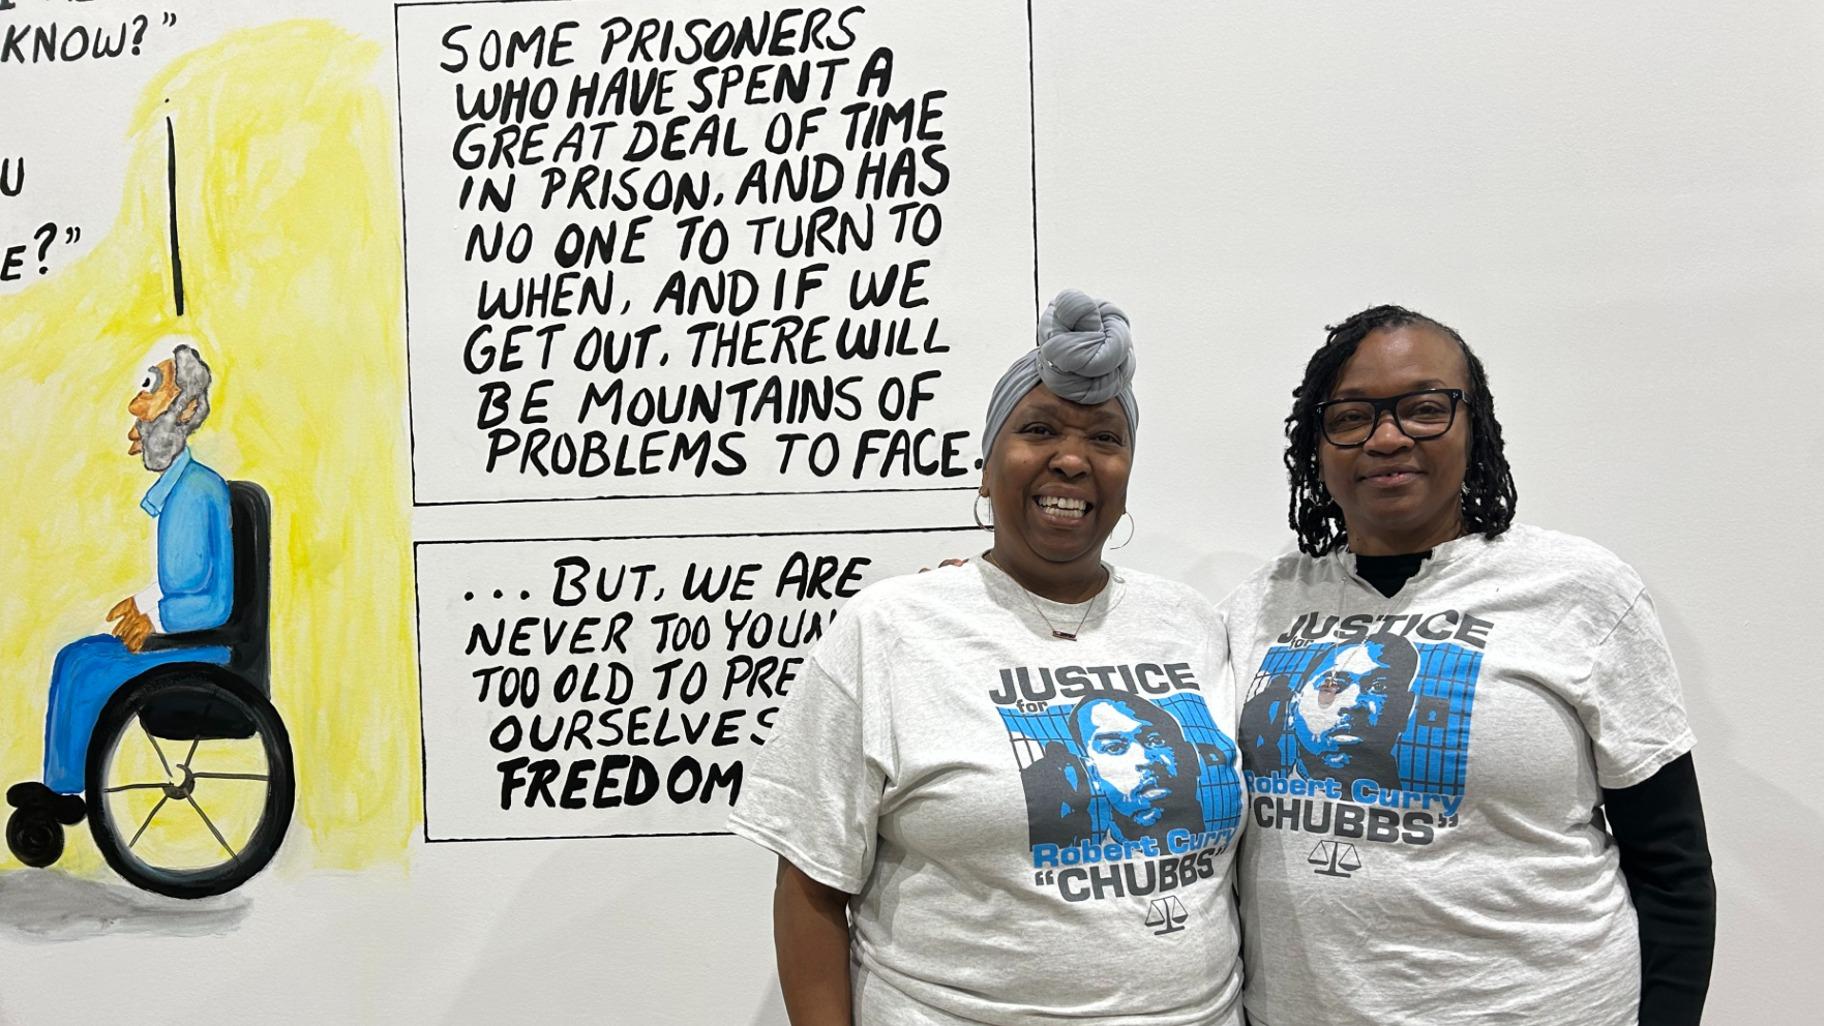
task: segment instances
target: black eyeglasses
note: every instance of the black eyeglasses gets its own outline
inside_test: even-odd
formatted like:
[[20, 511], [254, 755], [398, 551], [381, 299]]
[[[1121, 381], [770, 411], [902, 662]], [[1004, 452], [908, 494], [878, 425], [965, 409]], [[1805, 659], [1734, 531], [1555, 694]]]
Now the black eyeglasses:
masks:
[[1331, 444], [1340, 448], [1360, 447], [1366, 443], [1378, 425], [1383, 412], [1391, 413], [1397, 429], [1415, 441], [1439, 437], [1451, 429], [1458, 404], [1469, 404], [1460, 388], [1422, 390], [1384, 398], [1327, 400], [1314, 404], [1314, 410], [1324, 436]]

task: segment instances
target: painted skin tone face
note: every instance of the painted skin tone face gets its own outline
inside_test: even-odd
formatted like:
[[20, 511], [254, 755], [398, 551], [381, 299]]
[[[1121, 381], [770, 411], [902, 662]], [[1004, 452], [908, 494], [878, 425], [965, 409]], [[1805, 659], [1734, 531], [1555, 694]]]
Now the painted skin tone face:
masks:
[[[1356, 448], [1340, 448], [1319, 437], [1319, 458], [1324, 484], [1342, 510], [1350, 551], [1363, 555], [1419, 553], [1462, 535], [1460, 494], [1467, 467], [1472, 427], [1467, 411], [1460, 403], [1448, 432], [1438, 437], [1416, 442], [1401, 431], [1390, 413], [1383, 413], [1365, 444]], [[1341, 370], [1329, 398], [1383, 398], [1424, 389], [1459, 388], [1471, 402], [1467, 361], [1455, 341], [1428, 326], [1415, 324], [1376, 331], [1367, 336]]]
[[1091, 407], [1064, 400], [1039, 384], [1018, 402], [993, 444], [985, 469], [981, 494], [990, 497], [994, 519], [994, 543], [988, 558], [1028, 590], [1058, 602], [1082, 602], [1098, 593], [1105, 582], [1100, 553], [1104, 542], [1123, 513], [1132, 454], [1131, 437], [1124, 412], [1114, 398]]
[[[174, 360], [166, 359], [148, 369], [140, 390], [129, 402], [127, 408], [135, 422], [128, 432], [130, 456], [143, 454], [141, 427], [164, 415], [177, 398], [179, 390], [175, 380]], [[187, 421], [195, 412], [198, 403], [194, 402], [178, 416], [179, 422]], [[162, 470], [148, 465], [149, 470]]]
[[142, 452], [139, 423], [153, 420], [164, 413], [175, 400], [178, 390], [175, 382], [174, 361], [167, 359], [149, 369], [139, 392], [126, 407], [136, 422], [127, 434], [131, 444], [127, 452], [131, 455], [138, 455]]
[[1086, 760], [1103, 787], [1103, 793], [1122, 817], [1142, 828], [1154, 827], [1167, 815], [1167, 804], [1179, 792], [1180, 756], [1178, 748], [1156, 725], [1136, 715], [1123, 703], [1105, 701], [1094, 704], [1088, 711], [1085, 735]]

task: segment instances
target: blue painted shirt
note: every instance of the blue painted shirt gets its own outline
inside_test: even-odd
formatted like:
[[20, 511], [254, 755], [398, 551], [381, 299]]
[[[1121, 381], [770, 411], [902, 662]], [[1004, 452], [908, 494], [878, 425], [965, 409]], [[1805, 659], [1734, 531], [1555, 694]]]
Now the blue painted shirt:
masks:
[[156, 519], [158, 587], [161, 595], [157, 603], [159, 629], [165, 634], [212, 628], [226, 623], [233, 604], [232, 518], [227, 484], [216, 472], [194, 460], [186, 447], [162, 474], [141, 500], [141, 509]]

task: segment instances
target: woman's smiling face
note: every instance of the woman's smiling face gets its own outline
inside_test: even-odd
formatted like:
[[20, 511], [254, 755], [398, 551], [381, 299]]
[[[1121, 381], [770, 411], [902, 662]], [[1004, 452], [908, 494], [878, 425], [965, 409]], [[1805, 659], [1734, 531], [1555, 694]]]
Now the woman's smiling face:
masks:
[[1125, 498], [1132, 454], [1131, 435], [1124, 411], [1114, 398], [1092, 407], [1066, 401], [1040, 385], [1029, 391], [1014, 408], [995, 440], [984, 470], [983, 493], [989, 496], [993, 507], [996, 557], [1006, 570], [1028, 586], [1068, 570], [1099, 566], [1102, 545], [1125, 510]]
[[[1403, 432], [1389, 413], [1383, 413], [1361, 446], [1343, 449], [1320, 437], [1319, 460], [1325, 487], [1342, 510], [1350, 550], [1364, 555], [1421, 552], [1462, 534], [1461, 495], [1470, 445], [1470, 416], [1459, 408], [1448, 430], [1443, 435], [1417, 442]], [[1463, 389], [1466, 402], [1473, 402], [1466, 359], [1456, 341], [1422, 323], [1377, 330], [1365, 337], [1341, 371], [1327, 399], [1386, 398], [1426, 389]]]

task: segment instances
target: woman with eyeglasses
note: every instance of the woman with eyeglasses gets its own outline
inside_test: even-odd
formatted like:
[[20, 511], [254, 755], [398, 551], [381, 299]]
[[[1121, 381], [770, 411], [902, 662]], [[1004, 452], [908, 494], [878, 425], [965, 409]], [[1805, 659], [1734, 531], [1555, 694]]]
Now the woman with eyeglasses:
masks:
[[1040, 318], [1039, 345], [1016, 360], [994, 388], [982, 437], [986, 457], [977, 517], [994, 531], [991, 549], [961, 567], [878, 582], [850, 600], [805, 666], [729, 820], [732, 831], [778, 853], [774, 930], [783, 998], [794, 1026], [970, 1026], [984, 1024], [1239, 1026], [1241, 978], [1231, 870], [1243, 794], [1233, 736], [1236, 698], [1216, 610], [1187, 586], [1104, 563], [1102, 547], [1123, 515], [1137, 423], [1129, 324], [1120, 310], [1075, 291], [1062, 293]]
[[1516, 494], [1484, 368], [1455, 330], [1411, 310], [1381, 305], [1344, 320], [1310, 359], [1286, 426], [1291, 513], [1300, 551], [1268, 563], [1222, 604], [1244, 703], [1239, 739], [1250, 792], [1239, 872], [1247, 973], [1246, 1009], [1254, 1026], [1506, 1023], [1623, 1026], [1698, 1023], [1707, 986], [1714, 933], [1714, 886], [1678, 680], [1653, 608], [1637, 574], [1607, 550], [1581, 538], [1513, 523]]

